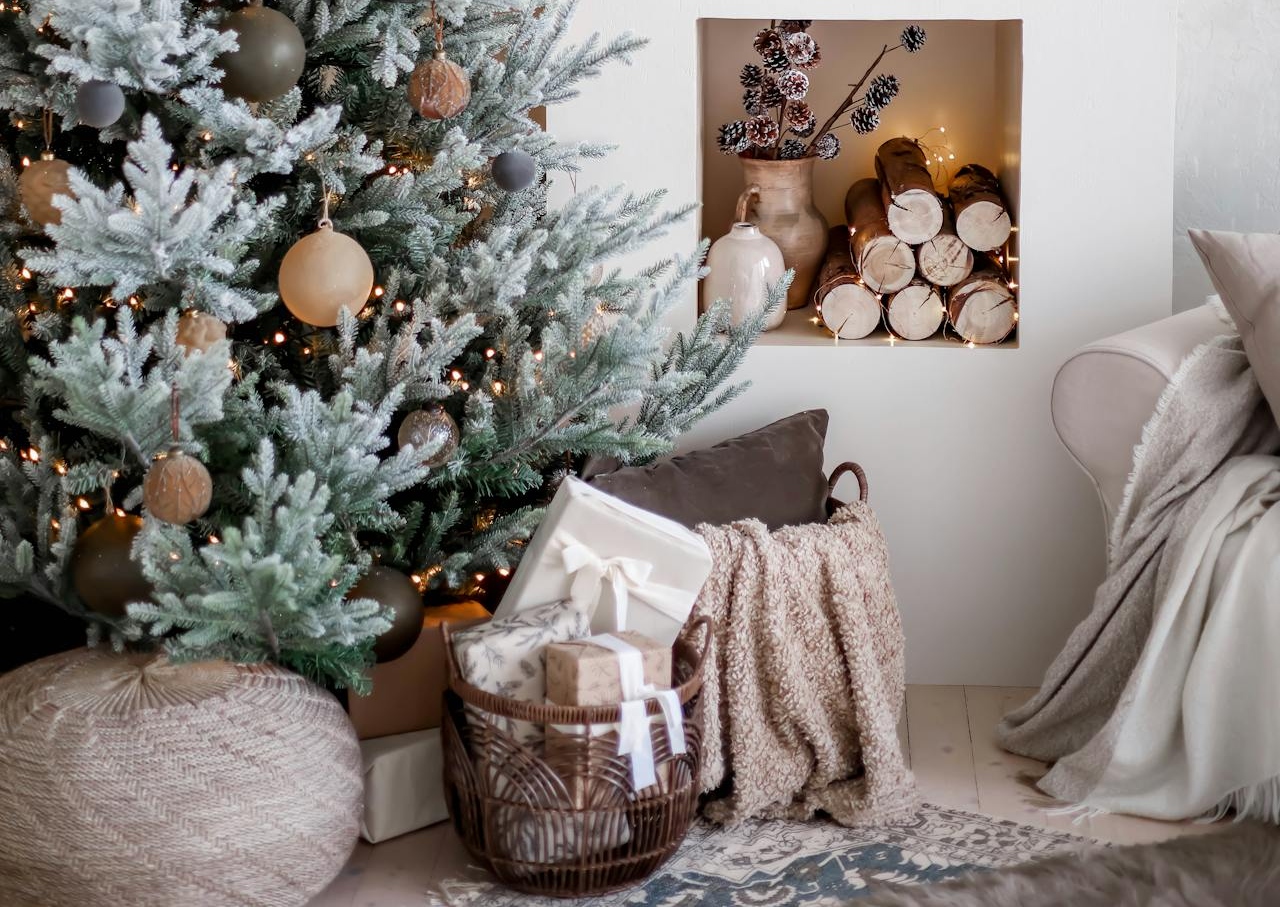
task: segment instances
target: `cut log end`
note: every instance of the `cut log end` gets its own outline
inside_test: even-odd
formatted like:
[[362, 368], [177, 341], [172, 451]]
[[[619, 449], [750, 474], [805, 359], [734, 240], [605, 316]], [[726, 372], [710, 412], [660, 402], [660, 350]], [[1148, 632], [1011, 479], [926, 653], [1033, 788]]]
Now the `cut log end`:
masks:
[[956, 235], [943, 232], [920, 246], [917, 255], [920, 275], [936, 286], [945, 287], [952, 287], [969, 277], [974, 267], [974, 257], [970, 248]]
[[860, 245], [860, 254], [856, 263], [862, 279], [872, 291], [882, 294], [896, 292], [909, 284], [915, 276], [915, 260], [911, 247], [895, 236], [880, 236]]
[[1012, 228], [1011, 218], [1003, 205], [992, 201], [975, 201], [956, 214], [956, 230], [961, 239], [975, 251], [992, 251], [1000, 248], [1008, 241]]
[[887, 219], [894, 236], [911, 245], [918, 245], [934, 238], [942, 227], [944, 216], [941, 202], [933, 192], [917, 189], [910, 189], [888, 199], [886, 206]]
[[877, 328], [881, 320], [881, 307], [876, 295], [860, 284], [849, 283], [833, 287], [822, 299], [820, 314], [824, 324], [830, 332], [840, 339], [859, 339], [867, 336]]
[[917, 280], [891, 297], [886, 303], [886, 316], [890, 329], [900, 338], [915, 341], [927, 339], [938, 332], [946, 318], [946, 308], [938, 290], [926, 282]]
[[1018, 311], [1016, 297], [1003, 280], [987, 276], [976, 275], [954, 288], [948, 306], [948, 314], [952, 327], [964, 340], [977, 344], [993, 344], [1003, 340], [1016, 328]]

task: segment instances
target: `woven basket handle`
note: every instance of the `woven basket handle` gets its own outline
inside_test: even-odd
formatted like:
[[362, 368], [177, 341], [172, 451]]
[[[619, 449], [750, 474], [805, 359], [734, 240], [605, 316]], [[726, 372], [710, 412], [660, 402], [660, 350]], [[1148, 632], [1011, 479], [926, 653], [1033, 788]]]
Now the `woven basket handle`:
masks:
[[832, 496], [840, 478], [849, 473], [853, 473], [857, 478], [860, 490], [859, 500], [864, 503], [868, 501], [869, 493], [868, 481], [865, 472], [860, 465], [854, 462], [845, 462], [836, 467], [833, 471], [828, 481], [828, 497]]

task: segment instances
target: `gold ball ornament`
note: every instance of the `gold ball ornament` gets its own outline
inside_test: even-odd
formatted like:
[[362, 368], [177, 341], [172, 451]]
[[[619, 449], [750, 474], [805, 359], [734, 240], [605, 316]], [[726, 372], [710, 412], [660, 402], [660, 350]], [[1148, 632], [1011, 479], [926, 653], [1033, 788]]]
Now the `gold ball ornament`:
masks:
[[226, 324], [215, 317], [206, 313], [192, 309], [186, 311], [179, 319], [176, 338], [178, 344], [184, 348], [187, 356], [195, 352], [206, 352], [217, 343], [226, 339], [228, 329]]
[[443, 50], [437, 50], [432, 58], [419, 62], [411, 74], [408, 85], [408, 94], [411, 105], [424, 117], [433, 120], [444, 120], [458, 115], [467, 107], [471, 98], [471, 88], [468, 75], [459, 65], [448, 59]]
[[61, 223], [63, 213], [52, 203], [55, 196], [75, 197], [70, 188], [69, 172], [70, 166], [67, 162], [57, 159], [52, 152], [45, 151], [39, 160], [33, 161], [24, 169], [18, 180], [19, 197], [32, 219], [42, 226], [57, 225]]
[[332, 327], [338, 324], [343, 307], [355, 315], [363, 309], [372, 291], [374, 280], [373, 266], [367, 254], [357, 241], [346, 235], [336, 232], [326, 219], [316, 232], [302, 238], [289, 249], [281, 264], [279, 274], [279, 292], [287, 308], [299, 320], [317, 327]]
[[424, 465], [434, 468], [449, 460], [458, 447], [460, 436], [459, 428], [453, 418], [439, 405], [408, 413], [397, 432], [397, 442], [402, 449], [411, 446], [416, 450], [427, 452], [422, 461]]
[[150, 515], [171, 524], [182, 525], [202, 516], [207, 512], [212, 496], [212, 479], [206, 467], [196, 458], [175, 447], [153, 463], [147, 473], [143, 488], [143, 500]]
[[89, 609], [101, 615], [117, 619], [125, 617], [128, 603], [149, 600], [154, 591], [138, 563], [131, 558], [132, 543], [143, 526], [142, 517], [112, 513], [90, 525], [77, 537], [70, 562], [71, 578], [75, 591]]

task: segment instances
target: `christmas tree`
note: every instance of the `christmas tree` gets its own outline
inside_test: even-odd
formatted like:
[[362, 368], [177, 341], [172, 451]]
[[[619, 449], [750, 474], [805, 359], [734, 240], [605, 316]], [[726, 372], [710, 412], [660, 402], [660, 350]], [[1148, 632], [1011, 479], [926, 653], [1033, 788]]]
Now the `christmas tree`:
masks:
[[92, 641], [163, 646], [174, 659], [271, 660], [330, 683], [361, 687], [377, 640], [387, 638], [397, 597], [472, 593], [510, 573], [558, 478], [590, 455], [637, 463], [664, 453], [685, 428], [741, 389], [727, 382], [765, 315], [735, 330], [717, 306], [687, 336], [669, 337], [663, 324], [700, 272], [701, 251], [628, 275], [608, 261], [656, 238], [684, 210], [665, 211], [660, 195], [587, 188], [551, 208], [547, 186], [608, 149], [560, 142], [536, 125], [537, 108], [566, 101], [604, 65], [627, 61], [643, 42], [631, 36], [566, 44], [571, 3], [538, 0], [281, 0], [269, 7], [175, 0], [4, 0], [0, 7], [0, 105], [6, 113], [0, 162], [0, 293], [6, 313], [0, 324], [0, 594], [85, 615]]

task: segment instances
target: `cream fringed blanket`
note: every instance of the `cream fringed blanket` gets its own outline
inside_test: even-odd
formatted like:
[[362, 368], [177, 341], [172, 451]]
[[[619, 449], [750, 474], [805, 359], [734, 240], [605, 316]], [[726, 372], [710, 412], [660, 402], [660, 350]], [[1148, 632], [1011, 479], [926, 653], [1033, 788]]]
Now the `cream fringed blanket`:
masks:
[[822, 810], [844, 826], [909, 818], [918, 806], [913, 777], [906, 768], [896, 729], [904, 698], [904, 640], [888, 569], [888, 552], [874, 512], [863, 502], [844, 506], [827, 525], [790, 526], [771, 534], [758, 520], [698, 528], [712, 551], [714, 568], [694, 610], [713, 619], [717, 629], [704, 679], [705, 742], [702, 789], [710, 792], [729, 780], [729, 795], [708, 805], [705, 813], [715, 821], [730, 824], [752, 817], [807, 818]]

